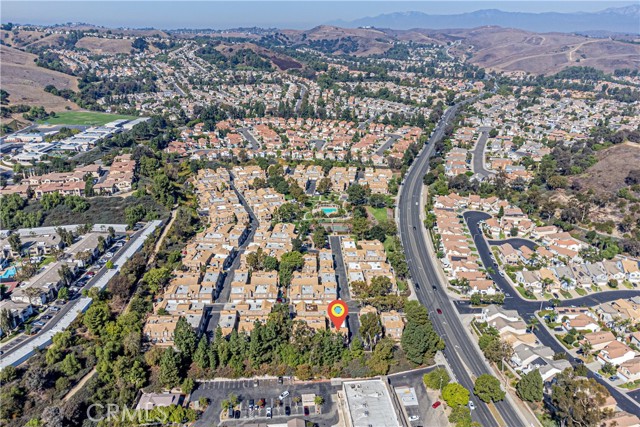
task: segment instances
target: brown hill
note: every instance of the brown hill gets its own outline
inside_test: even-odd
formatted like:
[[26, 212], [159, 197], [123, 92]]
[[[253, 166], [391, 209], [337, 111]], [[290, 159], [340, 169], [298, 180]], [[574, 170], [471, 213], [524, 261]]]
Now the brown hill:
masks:
[[44, 91], [44, 87], [51, 84], [60, 89], [68, 89], [77, 90], [77, 79], [73, 76], [39, 67], [35, 63], [36, 56], [4, 45], [0, 49], [0, 55], [2, 59], [0, 63], [0, 73], [2, 77], [2, 88], [10, 94], [10, 104], [23, 104], [35, 106], [44, 106], [47, 110], [62, 111], [65, 107], [78, 108], [75, 104], [60, 97], [51, 94]]
[[286, 55], [274, 52], [273, 51], [249, 42], [245, 43], [233, 44], [222, 42], [216, 48], [219, 52], [228, 57], [232, 56], [237, 50], [247, 49], [251, 50], [262, 57], [270, 60], [272, 64], [281, 70], [285, 70], [295, 68], [302, 68], [302, 64], [294, 59]]
[[84, 48], [95, 54], [116, 54], [121, 53], [126, 54], [131, 52], [132, 48], [132, 40], [126, 39], [111, 39], [87, 36], [80, 39], [75, 46], [78, 48]]
[[626, 142], [608, 148], [598, 152], [597, 155], [598, 162], [586, 170], [585, 173], [573, 179], [580, 183], [581, 187], [593, 189], [596, 193], [605, 193], [610, 195], [614, 195], [622, 188], [626, 186], [625, 180], [631, 169], [637, 169], [640, 164], [640, 144], [630, 142]]
[[285, 30], [278, 32], [285, 36], [292, 45], [305, 45], [334, 54], [349, 54], [357, 56], [365, 56], [378, 54], [382, 54], [392, 47], [392, 43], [396, 36], [387, 34], [384, 30], [356, 28], [356, 29], [322, 25], [305, 31], [291, 30]]
[[616, 69], [627, 68], [635, 69], [640, 67], [640, 45], [606, 39], [595, 39], [576, 35], [559, 33], [534, 33], [521, 30], [497, 27], [481, 27], [472, 29], [445, 30], [429, 32], [435, 38], [445, 41], [460, 41], [459, 46], [451, 50], [454, 54], [466, 56], [470, 62], [491, 70], [512, 72], [522, 71], [534, 74], [551, 74], [570, 66], [591, 66], [610, 73]]

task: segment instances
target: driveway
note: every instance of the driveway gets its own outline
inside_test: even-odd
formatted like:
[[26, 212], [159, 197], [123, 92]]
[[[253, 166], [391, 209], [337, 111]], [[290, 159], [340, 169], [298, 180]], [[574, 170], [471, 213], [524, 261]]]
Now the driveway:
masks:
[[347, 322], [349, 329], [351, 341], [355, 337], [360, 335], [359, 332], [360, 325], [358, 316], [359, 310], [359, 305], [357, 301], [351, 299], [341, 248], [340, 236], [330, 236], [329, 239], [330, 246], [334, 255], [335, 270], [338, 280], [338, 297], [347, 303], [349, 313], [347, 317]]

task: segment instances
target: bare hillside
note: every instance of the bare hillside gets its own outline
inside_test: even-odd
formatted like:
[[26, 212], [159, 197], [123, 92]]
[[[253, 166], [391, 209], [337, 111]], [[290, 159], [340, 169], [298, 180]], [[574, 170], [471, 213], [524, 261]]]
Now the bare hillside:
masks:
[[132, 40], [124, 39], [110, 39], [86, 36], [82, 38], [76, 43], [76, 47], [86, 49], [95, 54], [120, 54], [118, 53], [126, 54], [131, 52], [132, 48]]
[[576, 35], [557, 33], [535, 33], [514, 29], [495, 27], [482, 27], [469, 30], [455, 30], [438, 32], [439, 37], [450, 41], [459, 40], [461, 45], [452, 52], [462, 55], [467, 55], [470, 62], [492, 70], [503, 71], [521, 71], [537, 74], [551, 74], [570, 66], [591, 66], [609, 73], [621, 68], [640, 68], [640, 45], [606, 39], [596, 39]]
[[11, 104], [24, 104], [36, 106], [43, 106], [48, 110], [61, 111], [67, 106], [75, 109], [77, 106], [71, 102], [59, 97], [50, 94], [44, 91], [44, 87], [50, 84], [60, 89], [68, 89], [77, 90], [77, 80], [73, 76], [39, 67], [35, 63], [36, 56], [7, 46], [0, 46], [0, 52], [2, 59], [0, 63], [0, 73], [2, 77], [2, 88], [9, 92]]

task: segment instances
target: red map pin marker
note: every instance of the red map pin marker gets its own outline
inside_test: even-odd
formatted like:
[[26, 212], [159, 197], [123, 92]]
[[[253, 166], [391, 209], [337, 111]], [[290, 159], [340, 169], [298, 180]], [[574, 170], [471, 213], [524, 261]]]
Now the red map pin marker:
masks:
[[348, 314], [348, 308], [345, 302], [341, 300], [333, 300], [328, 306], [327, 312], [329, 317], [334, 325], [336, 329], [340, 329], [345, 319]]

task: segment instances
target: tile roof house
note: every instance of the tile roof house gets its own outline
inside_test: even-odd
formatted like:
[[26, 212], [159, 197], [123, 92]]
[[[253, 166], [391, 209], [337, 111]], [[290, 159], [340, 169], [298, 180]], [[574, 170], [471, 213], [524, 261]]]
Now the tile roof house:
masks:
[[598, 354], [598, 360], [601, 364], [610, 363], [614, 365], [620, 365], [636, 357], [634, 350], [629, 347], [625, 344], [618, 341], [613, 341], [603, 348]]

